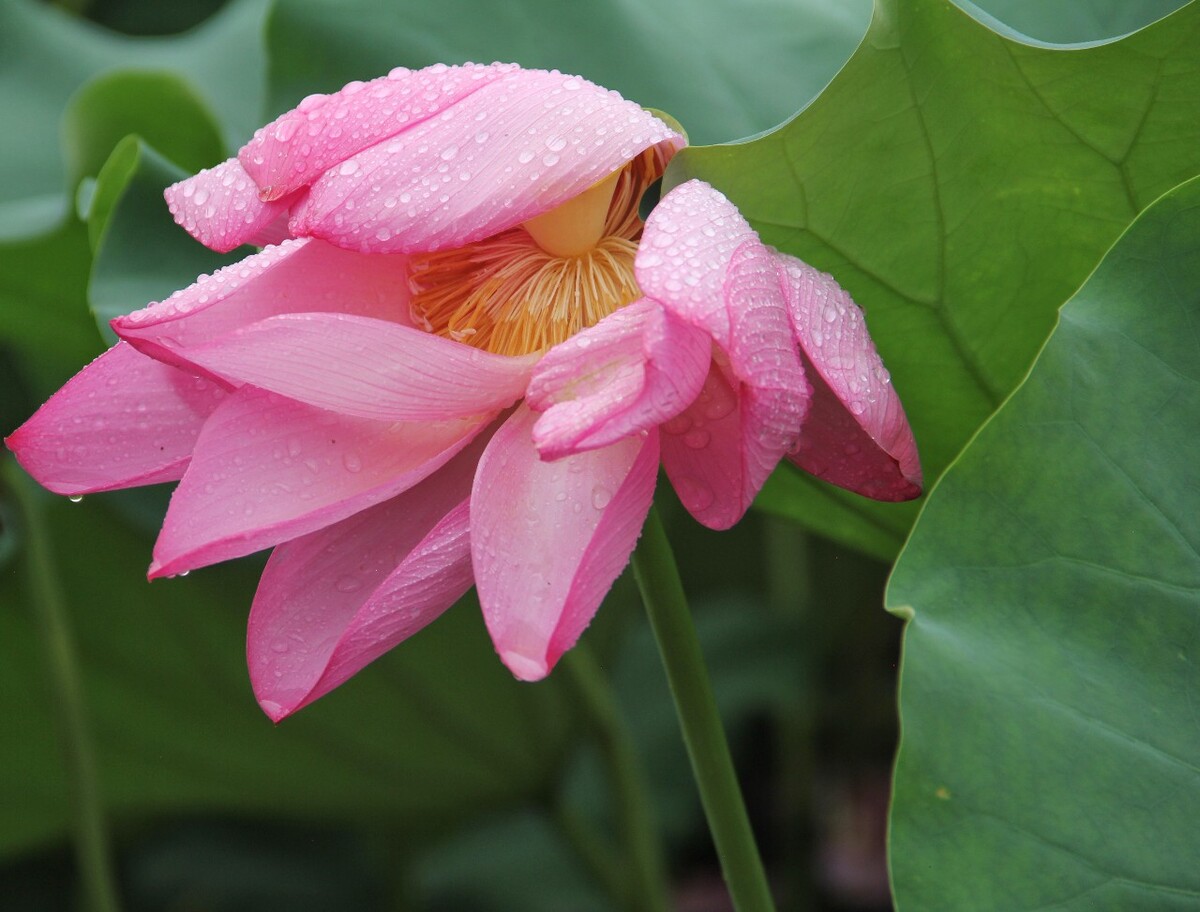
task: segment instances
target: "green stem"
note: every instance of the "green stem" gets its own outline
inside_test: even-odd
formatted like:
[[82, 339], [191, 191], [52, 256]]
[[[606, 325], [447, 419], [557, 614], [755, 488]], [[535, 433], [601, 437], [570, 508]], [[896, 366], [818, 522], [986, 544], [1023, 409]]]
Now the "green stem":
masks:
[[664, 864], [655, 825], [652, 818], [649, 791], [641, 771], [632, 738], [618, 709], [608, 681], [592, 653], [579, 645], [567, 656], [566, 665], [599, 744], [617, 802], [618, 817], [628, 855], [627, 861], [633, 888], [629, 903], [631, 908], [643, 912], [667, 912], [668, 906]]
[[75, 850], [85, 897], [92, 912], [117, 912], [119, 906], [111, 864], [111, 856], [85, 714], [82, 682], [64, 600], [55, 569], [54, 557], [39, 498], [28, 479], [10, 457], [0, 460], [7, 489], [17, 504], [24, 524], [32, 602], [44, 643], [63, 754], [68, 778], [67, 788], [72, 809]]
[[737, 912], [774, 912], [774, 905], [746, 812], [698, 640], [671, 548], [656, 509], [652, 507], [633, 557], [633, 567], [662, 658], [693, 771], [727, 885]]

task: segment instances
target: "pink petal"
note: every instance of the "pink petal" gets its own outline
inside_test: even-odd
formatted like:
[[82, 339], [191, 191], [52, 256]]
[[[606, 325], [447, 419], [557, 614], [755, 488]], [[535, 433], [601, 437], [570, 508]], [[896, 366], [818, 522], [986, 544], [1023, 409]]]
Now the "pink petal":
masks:
[[239, 160], [258, 185], [264, 199], [276, 199], [309, 184], [327, 170], [355, 154], [446, 110], [486, 85], [517, 69], [513, 64], [447, 66], [441, 63], [415, 72], [400, 67], [386, 76], [366, 83], [352, 82], [335, 94], [308, 96], [300, 105], [259, 130], [239, 153]]
[[291, 230], [325, 238], [343, 247], [373, 252], [416, 252], [458, 247], [513, 227], [576, 196], [650, 147], [660, 145], [665, 158], [684, 143], [681, 137], [641, 107], [584, 80], [555, 72], [514, 70], [465, 97], [444, 114], [351, 157], [316, 181], [306, 202], [296, 210]]
[[779, 267], [788, 295], [789, 311], [814, 390], [812, 411], [802, 430], [797, 449], [789, 458], [802, 468], [823, 479], [869, 497], [886, 501], [902, 501], [920, 496], [922, 477], [915, 441], [896, 392], [870, 338], [859, 308], [833, 278], [790, 256], [776, 254]]
[[635, 261], [635, 274], [643, 294], [657, 300], [686, 322], [707, 330], [720, 347], [729, 351], [733, 326], [725, 296], [726, 275], [735, 250], [750, 242], [758, 242], [757, 235], [733, 205], [722, 194], [700, 180], [691, 180], [675, 188], [665, 195], [648, 217]]
[[712, 529], [728, 529], [742, 518], [762, 484], [778, 462], [779, 456], [764, 455], [764, 447], [758, 445], [753, 432], [755, 409], [750, 390], [730, 377], [714, 362], [703, 388], [695, 401], [682, 413], [662, 426], [660, 440], [663, 467], [684, 506], [699, 522]]
[[267, 563], [250, 614], [247, 643], [248, 664], [255, 693], [265, 711], [275, 722], [319, 698], [436, 618], [469, 589], [472, 583], [469, 536], [469, 497], [473, 476], [487, 436], [482, 434], [448, 464], [416, 487], [329, 527], [278, 546]]
[[334, 312], [373, 317], [409, 325], [408, 288], [403, 257], [367, 256], [346, 251], [313, 239], [284, 242], [207, 276], [201, 276], [196, 283], [140, 310], [112, 321], [116, 333], [150, 356], [176, 365], [191, 366], [185, 349], [208, 342], [243, 326], [280, 314], [303, 312]]
[[658, 460], [657, 433], [626, 439], [607, 447], [549, 463], [541, 461], [530, 437], [536, 414], [522, 404], [492, 438], [480, 463], [471, 497], [472, 556], [478, 594], [492, 639], [504, 663], [521, 680], [544, 678], [560, 656], [576, 642], [613, 582], [626, 565], [651, 504]]
[[191, 464], [173, 496], [155, 550], [150, 578], [171, 575], [250, 553], [323, 528], [412, 487], [440, 467], [465, 446], [492, 416], [439, 422], [380, 422], [342, 416], [245, 386], [228, 397], [207, 421], [197, 441]]
[[259, 197], [256, 186], [237, 159], [231, 159], [166, 188], [164, 195], [169, 209], [176, 222], [201, 243], [219, 252], [227, 252], [244, 243], [255, 241], [268, 227], [285, 215], [297, 199], [290, 197], [272, 202], [263, 202]]
[[620, 309], [592, 327], [550, 350], [537, 364], [525, 399], [533, 409], [545, 412], [534, 427], [533, 439], [544, 460], [607, 445], [675, 417], [696, 398], [707, 376], [712, 345], [707, 334], [684, 323], [650, 299], [642, 299]]
[[46, 488], [59, 494], [74, 495], [174, 480], [181, 478], [205, 419], [218, 405], [226, 393], [209, 381], [192, 376], [148, 358], [125, 343], [119, 343], [84, 368], [5, 441], [23, 467]]
[[269, 318], [187, 351], [188, 360], [235, 385], [246, 383], [345, 415], [389, 421], [462, 417], [507, 408], [522, 396], [537, 356], [512, 357], [490, 353], [413, 328], [371, 318], [339, 314], [292, 314]]
[[763, 245], [729, 200], [707, 185], [694, 180], [671, 191], [649, 217], [635, 264], [640, 287], [678, 317], [706, 330], [717, 345], [719, 369], [711, 371], [700, 399], [677, 419], [664, 424], [663, 465], [686, 506], [699, 521], [714, 528], [725, 528], [739, 520], [777, 463], [796, 443], [812, 395], [796, 347], [774, 253]]

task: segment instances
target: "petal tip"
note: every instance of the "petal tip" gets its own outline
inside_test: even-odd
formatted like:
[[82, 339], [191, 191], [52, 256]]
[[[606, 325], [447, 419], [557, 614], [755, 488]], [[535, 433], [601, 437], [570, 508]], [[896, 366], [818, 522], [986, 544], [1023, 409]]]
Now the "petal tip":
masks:
[[534, 658], [511, 650], [500, 652], [500, 659], [518, 680], [529, 682], [538, 681], [546, 677], [549, 672], [549, 668], [544, 658]]
[[262, 710], [274, 724], [278, 724], [290, 715], [292, 710], [285, 707], [274, 701], [265, 699], [261, 699], [257, 702]]

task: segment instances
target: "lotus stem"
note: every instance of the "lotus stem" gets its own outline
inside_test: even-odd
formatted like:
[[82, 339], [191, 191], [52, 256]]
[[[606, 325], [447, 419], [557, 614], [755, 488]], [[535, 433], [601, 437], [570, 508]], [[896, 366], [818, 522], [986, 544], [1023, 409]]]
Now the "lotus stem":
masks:
[[633, 567], [665, 669], [687, 751], [725, 880], [737, 912], [774, 912], [774, 905], [740, 790], [701, 649], [671, 548], [656, 508], [652, 507], [633, 557]]

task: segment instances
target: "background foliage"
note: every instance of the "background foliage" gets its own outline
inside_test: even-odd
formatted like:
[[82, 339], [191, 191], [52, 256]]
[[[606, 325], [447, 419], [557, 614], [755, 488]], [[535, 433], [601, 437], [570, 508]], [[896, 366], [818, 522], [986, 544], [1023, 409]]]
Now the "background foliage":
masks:
[[[230, 154], [256, 126], [307, 95], [404, 65], [499, 59], [575, 71], [680, 119], [694, 143], [667, 179], [702, 176], [731, 196], [768, 241], [834, 273], [863, 307], [915, 427], [932, 493], [912, 507], [875, 506], [782, 469], [759, 499], [763, 512], [721, 537], [668, 515], [766, 853], [790, 909], [889, 908], [881, 851], [889, 759], [895, 746], [895, 621], [880, 610], [883, 577], [903, 544], [888, 607], [909, 621], [901, 682], [902, 740], [891, 825], [892, 884], [901, 910], [1200, 908], [1193, 829], [1197, 806], [1198, 537], [1192, 450], [1199, 424], [1200, 191], [1186, 181], [1200, 172], [1200, 6], [1164, 0], [991, 0], [981, 8], [939, 0], [685, 0], [425, 4], [362, 0], [238, 0], [184, 4], [0, 0], [0, 110], [21, 127], [0, 139], [0, 431], [7, 433], [106, 343], [97, 323], [163, 295], [224, 262], [175, 229], [160, 200], [163, 185]], [[241, 659], [245, 614], [259, 566], [252, 560], [148, 586], [142, 577], [164, 492], [95, 496], [78, 505], [39, 495], [86, 680], [86, 707], [130, 908], [285, 908], [611, 909], [567, 825], [576, 818], [607, 838], [609, 795], [595, 743], [566, 678], [520, 687], [499, 668], [470, 601], [314, 707], [273, 729], [253, 704]], [[0, 491], [0, 849], [0, 891], [24, 908], [64, 908], [70, 895], [65, 776], [43, 644], [30, 606], [27, 528], [6, 491]], [[723, 908], [666, 694], [629, 586], [619, 585], [585, 640], [605, 665], [648, 769], [681, 907]]]

